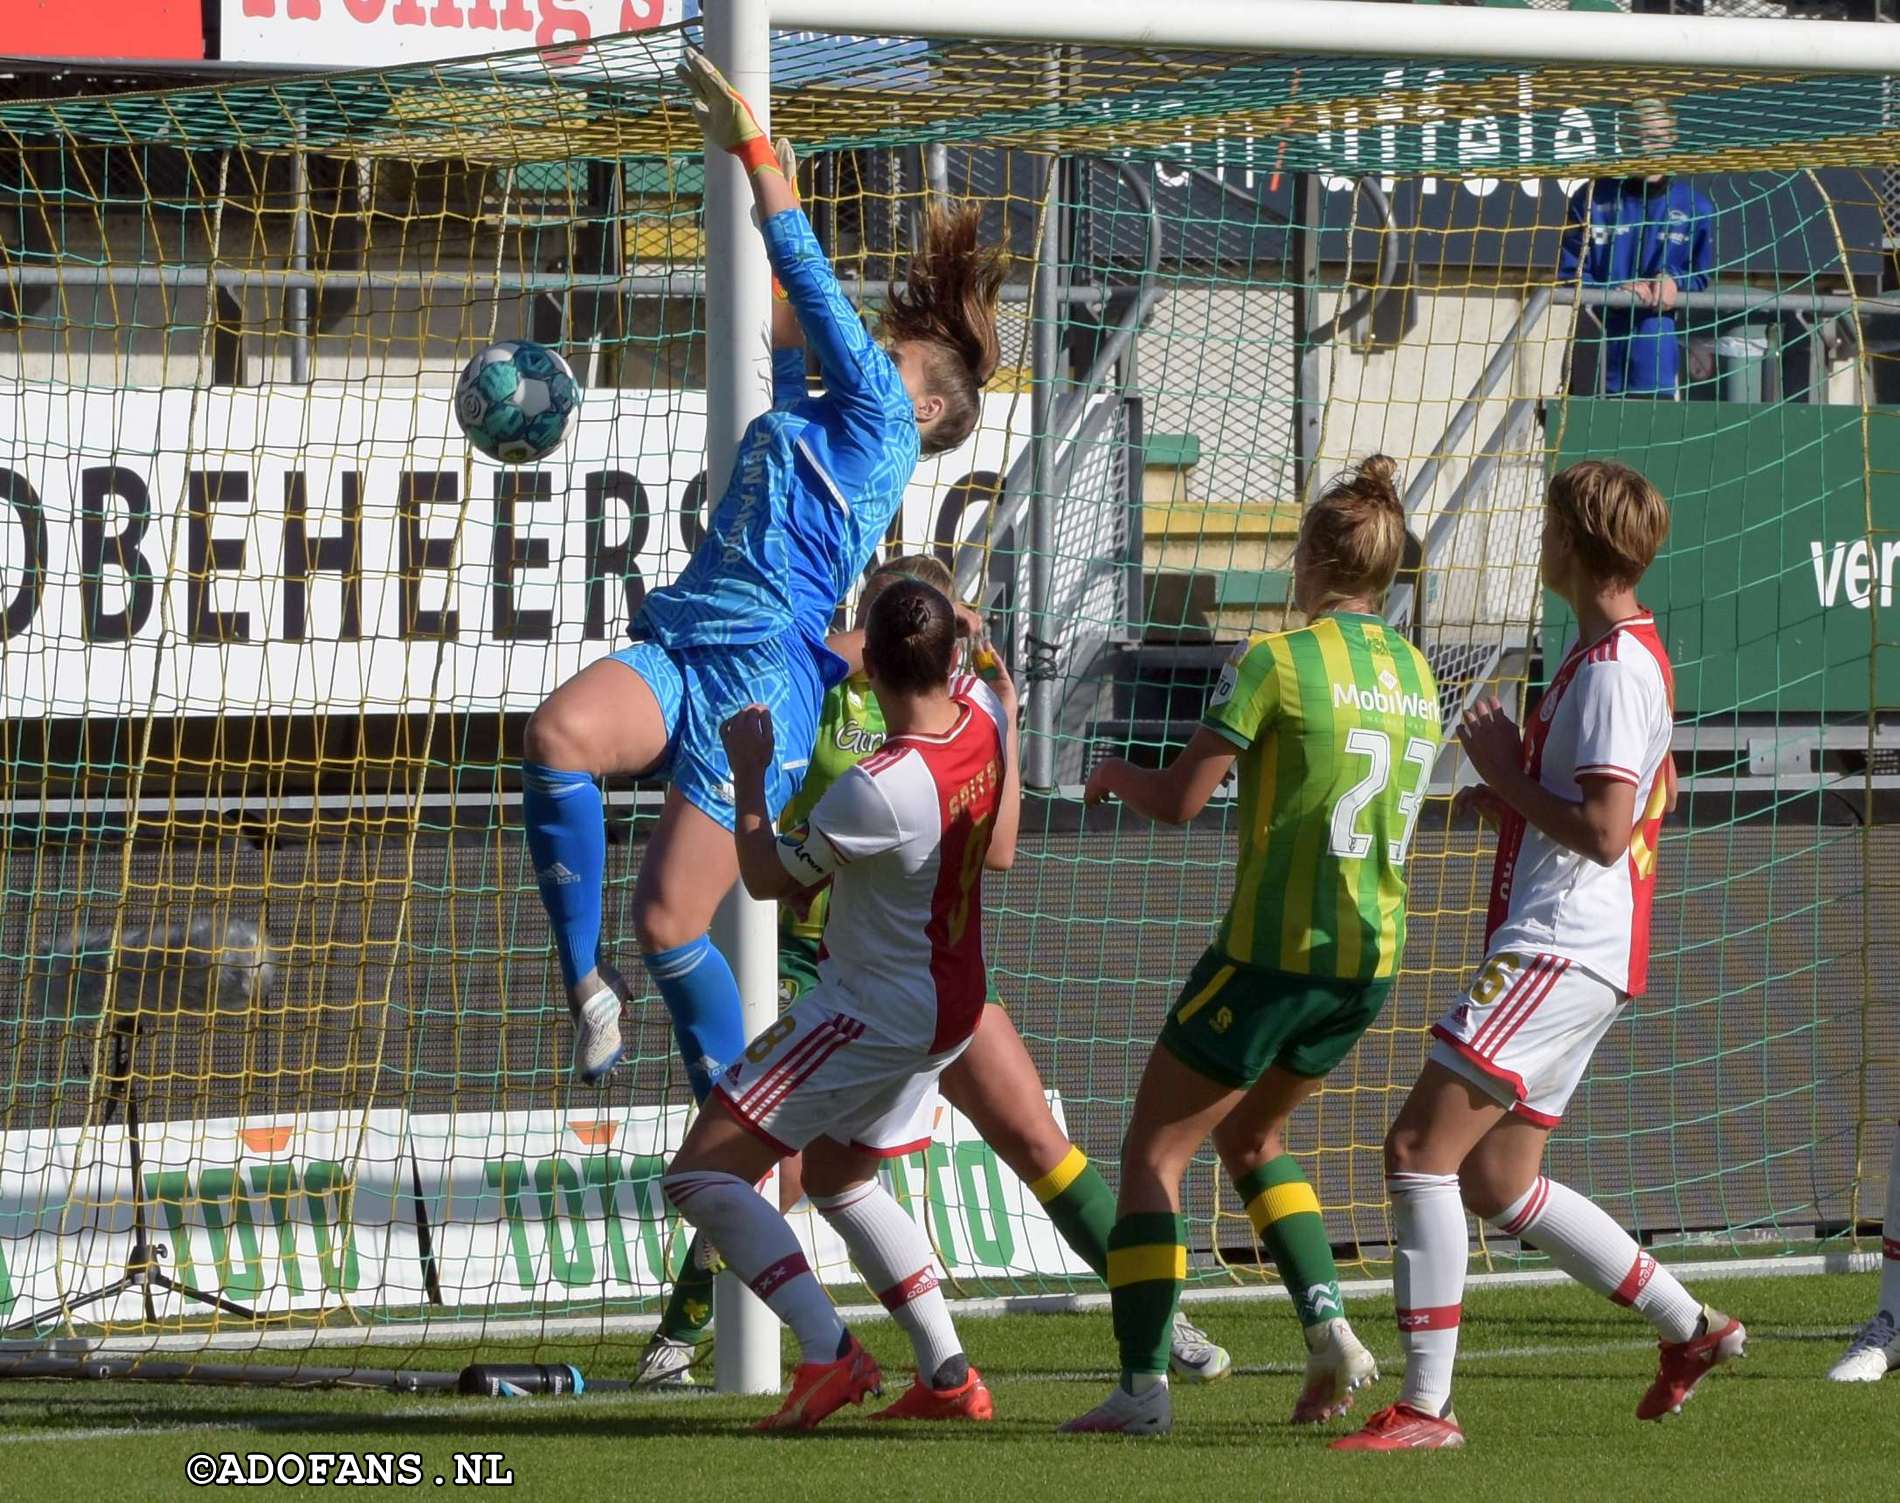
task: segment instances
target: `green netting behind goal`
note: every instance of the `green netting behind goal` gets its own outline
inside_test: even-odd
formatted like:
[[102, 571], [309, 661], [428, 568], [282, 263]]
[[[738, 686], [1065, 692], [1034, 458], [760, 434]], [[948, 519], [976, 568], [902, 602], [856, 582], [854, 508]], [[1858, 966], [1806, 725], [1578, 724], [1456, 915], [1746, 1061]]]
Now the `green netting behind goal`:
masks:
[[[0, 1325], [239, 1346], [308, 1340], [586, 1341], [624, 1364], [684, 1243], [656, 1181], [690, 1106], [657, 999], [633, 1009], [635, 1057], [604, 1094], [568, 1084], [566, 1011], [518, 826], [520, 726], [546, 690], [614, 646], [646, 590], [672, 577], [703, 533], [705, 401], [700, 142], [667, 76], [680, 36], [656, 32], [563, 56], [0, 103], [0, 666], [7, 850], [0, 922]], [[1104, 754], [1157, 760], [1185, 741], [1232, 645], [1288, 621], [1291, 547], [1305, 499], [1349, 459], [1378, 450], [1401, 461], [1412, 544], [1388, 609], [1434, 662], [1447, 722], [1486, 692], [1529, 714], [1568, 629], [1536, 578], [1542, 484], [1553, 466], [1594, 454], [1637, 463], [1670, 495], [1676, 527], [1645, 592], [1676, 661], [1682, 806], [1662, 844], [1653, 987], [1604, 1044], [1553, 1149], [1553, 1168], [1660, 1247], [1739, 1255], [1855, 1238], [1878, 1214], [1897, 1025], [1873, 978], [1893, 973], [1893, 730], [1898, 376], [1887, 80], [1296, 58], [803, 39], [776, 49], [775, 127], [800, 143], [804, 200], [850, 291], [874, 311], [932, 196], [975, 199], [1014, 254], [1000, 370], [971, 444], [920, 470], [888, 549], [936, 549], [985, 611], [1030, 701], [1023, 854], [990, 889], [995, 977], [1074, 1138], [1110, 1175], [1146, 1052], [1229, 893], [1234, 833], [1226, 796], [1180, 831], [1079, 805], [1078, 785]], [[1294, 1138], [1350, 1275], [1383, 1274], [1389, 1241], [1378, 1149], [1443, 1010], [1479, 960], [1491, 845], [1449, 809], [1466, 769], [1445, 753], [1413, 847], [1410, 945], [1388, 1014], [1297, 1121]], [[1657, 233], [1709, 245], [1705, 285], [1679, 288], [1666, 393], [1606, 395], [1632, 296], [1559, 271], [1573, 194], [1667, 174], [1701, 204]], [[891, 1170], [966, 1296], [1091, 1288], [1009, 1168], [946, 1115], [934, 1146]], [[471, 460], [446, 400], [463, 360], [507, 336], [560, 347], [587, 391], [565, 451], [523, 472]], [[1270, 1286], [1243, 1215], [1206, 1156], [1185, 1187], [1197, 1285]], [[169, 1243], [177, 1276], [257, 1315], [168, 1298], [76, 1303], [122, 1271], [137, 1211]], [[625, 915], [655, 793], [632, 782], [610, 790], [609, 953], [641, 977]], [[824, 1272], [851, 1298], [842, 1252], [806, 1217]], [[122, 1097], [141, 1115], [144, 1164], [134, 1180]], [[1496, 1266], [1539, 1262], [1493, 1241]]]

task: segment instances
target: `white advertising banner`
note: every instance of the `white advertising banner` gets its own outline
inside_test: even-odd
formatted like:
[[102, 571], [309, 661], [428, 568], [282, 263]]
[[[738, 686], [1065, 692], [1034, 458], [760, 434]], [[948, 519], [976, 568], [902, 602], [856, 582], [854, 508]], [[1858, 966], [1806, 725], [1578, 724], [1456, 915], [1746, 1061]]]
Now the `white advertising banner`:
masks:
[[[472, 453], [455, 423], [448, 390], [377, 393], [350, 386], [118, 390], [0, 382], [0, 687], [12, 716], [302, 714], [317, 711], [528, 710], [577, 669], [624, 643], [626, 624], [645, 591], [672, 580], [702, 536], [705, 394], [696, 391], [600, 390], [586, 393], [576, 430], [559, 452], [534, 466], [507, 469]], [[1028, 399], [994, 395], [971, 444], [919, 466], [902, 507], [901, 535], [910, 547], [982, 536], [986, 517], [972, 477], [1003, 472], [1028, 436]]]
[[[145, 1211], [149, 1238], [167, 1249], [162, 1269], [183, 1283], [265, 1314], [344, 1308], [401, 1318], [470, 1313], [585, 1313], [660, 1294], [684, 1255], [691, 1233], [665, 1203], [659, 1177], [686, 1130], [686, 1108], [629, 1107], [617, 1110], [438, 1115], [324, 1113], [282, 1118], [148, 1124], [143, 1135]], [[117, 1126], [0, 1134], [0, 1325], [59, 1309], [119, 1277], [132, 1250], [133, 1196], [125, 1134]], [[943, 1274], [980, 1279], [1089, 1277], [1033, 1196], [957, 1112], [941, 1107], [929, 1149], [887, 1163], [885, 1183], [930, 1235]], [[790, 1217], [816, 1273], [829, 1284], [857, 1282], [840, 1241], [803, 1202]], [[134, 1291], [74, 1311], [79, 1323], [141, 1321], [142, 1301]], [[160, 1321], [207, 1312], [203, 1304], [160, 1292], [153, 1301]]]
[[459, 58], [531, 47], [556, 48], [547, 60], [555, 69], [582, 61], [584, 42], [618, 33], [641, 32], [675, 24], [698, 12], [696, 0], [464, 0], [221, 0], [220, 52], [223, 59], [309, 66], [363, 67]]
[[[539, 56], [519, 59], [520, 71], [539, 74], [543, 65], [557, 76], [606, 71], [617, 82], [670, 71], [697, 31], [662, 32], [635, 45], [617, 44], [608, 64], [586, 44], [625, 33], [646, 33], [700, 19], [702, 0], [221, 0], [220, 54], [222, 59], [310, 67], [356, 67], [479, 58], [531, 48], [547, 49]], [[915, 88], [928, 84], [928, 44], [916, 38], [859, 37], [779, 30], [771, 37], [772, 81], [779, 88], [817, 80], [834, 87]]]
[[[572, 1113], [533, 1112], [410, 1118], [410, 1139], [434, 1246], [442, 1300], [447, 1307], [542, 1306], [653, 1295], [660, 1292], [684, 1256], [691, 1233], [665, 1203], [659, 1181], [667, 1159], [683, 1137], [687, 1111], [682, 1107]], [[1026, 1187], [954, 1110], [940, 1104], [930, 1149], [887, 1162], [884, 1179], [896, 1198], [924, 1225], [942, 1260], [939, 1271], [982, 1278], [1090, 1276]], [[815, 1272], [827, 1283], [857, 1282], [842, 1245], [821, 1218], [801, 1202], [790, 1218]], [[1060, 1121], [1060, 1100], [1050, 1099]]]
[[[403, 1113], [378, 1111], [245, 1121], [230, 1119], [147, 1124], [142, 1134], [144, 1207], [148, 1240], [166, 1249], [161, 1270], [181, 1283], [265, 1314], [371, 1304], [414, 1306], [424, 1301], [423, 1270], [407, 1181]], [[116, 1126], [8, 1133], [0, 1137], [0, 1323], [12, 1323], [100, 1290], [124, 1273], [133, 1247], [134, 1191], [125, 1131]], [[74, 1312], [80, 1323], [141, 1321], [142, 1296], [129, 1291]], [[208, 1314], [207, 1305], [161, 1292], [153, 1300], [159, 1318]]]
[[682, 1257], [687, 1242], [661, 1192], [660, 1179], [667, 1159], [684, 1136], [688, 1110], [684, 1106], [581, 1113], [525, 1112], [411, 1117], [411, 1143], [431, 1231], [442, 1300], [450, 1308], [560, 1303], [654, 1294], [667, 1282], [667, 1259]]

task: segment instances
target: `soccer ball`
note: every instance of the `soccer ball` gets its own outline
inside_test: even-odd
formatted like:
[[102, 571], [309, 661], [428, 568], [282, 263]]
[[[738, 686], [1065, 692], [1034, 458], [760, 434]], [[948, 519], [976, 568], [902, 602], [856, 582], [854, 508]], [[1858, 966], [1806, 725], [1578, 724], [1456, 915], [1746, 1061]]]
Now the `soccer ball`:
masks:
[[466, 365], [457, 383], [454, 402], [456, 417], [473, 448], [505, 464], [524, 464], [538, 460], [558, 448], [569, 435], [579, 412], [580, 391], [569, 366], [558, 353], [540, 344], [526, 341], [502, 341], [482, 351]]

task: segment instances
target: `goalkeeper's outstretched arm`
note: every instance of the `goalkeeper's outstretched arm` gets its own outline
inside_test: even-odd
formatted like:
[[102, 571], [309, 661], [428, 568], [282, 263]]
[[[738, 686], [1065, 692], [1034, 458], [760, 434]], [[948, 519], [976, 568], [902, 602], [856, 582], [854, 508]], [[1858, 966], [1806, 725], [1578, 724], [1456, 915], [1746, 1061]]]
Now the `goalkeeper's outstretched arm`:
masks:
[[[843, 291], [803, 215], [792, 178], [790, 144], [772, 145], [747, 103], [703, 54], [689, 49], [677, 72], [693, 95], [693, 110], [709, 143], [727, 151], [745, 166], [773, 270], [797, 316], [797, 324], [815, 349], [828, 392], [835, 397], [866, 402], [881, 417], [896, 391], [887, 360], [875, 345]], [[782, 321], [774, 317], [776, 345]]]

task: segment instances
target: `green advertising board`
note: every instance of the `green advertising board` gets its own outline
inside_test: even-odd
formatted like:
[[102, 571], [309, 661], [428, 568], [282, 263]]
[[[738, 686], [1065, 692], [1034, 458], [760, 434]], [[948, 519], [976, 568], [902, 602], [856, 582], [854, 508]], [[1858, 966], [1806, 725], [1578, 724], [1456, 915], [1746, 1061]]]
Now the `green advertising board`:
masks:
[[[1900, 583], [1900, 414], [1876, 410], [1868, 419], [1854, 406], [1587, 399], [1552, 408], [1553, 470], [1586, 458], [1616, 459], [1645, 471], [1671, 501], [1671, 535], [1638, 593], [1657, 617], [1675, 669], [1679, 715], [1865, 713], [1872, 686], [1877, 707], [1900, 705], [1900, 649], [1896, 649], [1895, 585]], [[1553, 672], [1576, 627], [1564, 603], [1546, 596], [1545, 671]], [[1871, 524], [1866, 479], [1873, 475]]]

